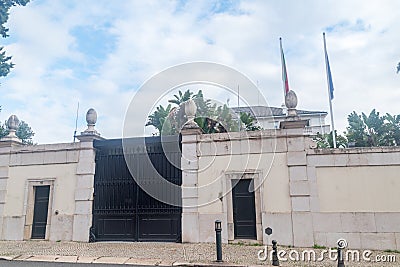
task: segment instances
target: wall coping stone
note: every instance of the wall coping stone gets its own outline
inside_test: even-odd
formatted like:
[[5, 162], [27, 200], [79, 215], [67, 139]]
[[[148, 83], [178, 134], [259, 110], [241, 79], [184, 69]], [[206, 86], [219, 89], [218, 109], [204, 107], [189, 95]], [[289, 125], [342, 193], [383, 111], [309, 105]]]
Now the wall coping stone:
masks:
[[392, 146], [387, 146], [385, 147], [365, 147], [349, 148], [325, 149], [311, 149], [307, 151], [309, 156], [310, 155], [320, 155], [339, 154], [356, 154], [377, 153], [391, 153], [400, 152], [400, 147]]
[[304, 134], [293, 133], [285, 129], [266, 129], [268, 130], [254, 131], [248, 131], [236, 132], [222, 133], [202, 134], [198, 136], [198, 142], [210, 142], [242, 140], [251, 139], [258, 139], [281, 138], [285, 138], [304, 137], [308, 137], [308, 135]]
[[83, 147], [78, 143], [62, 143], [60, 144], [54, 144], [34, 145], [28, 146], [14, 147], [10, 149], [4, 150], [0, 150], [0, 155], [5, 154], [14, 154], [33, 153], [54, 152], [71, 151], [90, 150], [94, 149], [90, 147]]

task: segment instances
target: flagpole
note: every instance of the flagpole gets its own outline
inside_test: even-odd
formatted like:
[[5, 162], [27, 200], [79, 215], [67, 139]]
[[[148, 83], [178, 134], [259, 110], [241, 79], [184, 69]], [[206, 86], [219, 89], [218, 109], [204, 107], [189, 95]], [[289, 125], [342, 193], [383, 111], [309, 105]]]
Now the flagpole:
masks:
[[238, 83], [237, 92], [237, 96], [238, 94], [237, 100], [237, 104], [239, 112], [239, 133], [241, 130], [241, 123], [240, 114], [240, 110], [239, 106], [240, 108], [240, 102], [239, 104], [240, 100], [240, 90], [239, 85]]
[[325, 56], [326, 69], [328, 88], [328, 93], [330, 109], [331, 122], [332, 128], [333, 147], [335, 148], [337, 147], [336, 140], [335, 130], [334, 121], [333, 111], [332, 104], [332, 99], [331, 94], [332, 96], [331, 87], [332, 81], [331, 81], [329, 65], [327, 52], [326, 47], [325, 31], [323, 33], [324, 48]]

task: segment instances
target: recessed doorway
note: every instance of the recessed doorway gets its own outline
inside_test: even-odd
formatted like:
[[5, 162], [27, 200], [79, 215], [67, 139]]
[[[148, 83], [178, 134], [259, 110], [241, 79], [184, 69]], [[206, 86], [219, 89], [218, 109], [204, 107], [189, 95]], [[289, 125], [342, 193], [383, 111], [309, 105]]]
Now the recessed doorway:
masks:
[[257, 239], [256, 220], [255, 196], [254, 191], [254, 185], [251, 179], [241, 179], [239, 180], [232, 180], [232, 184], [233, 188], [232, 192], [233, 210], [234, 232], [234, 239]]
[[50, 185], [45, 185], [43, 186], [34, 186], [34, 193], [35, 197], [34, 202], [34, 207], [33, 218], [31, 238], [34, 239], [45, 239], [46, 235], [46, 229], [48, 218], [48, 207], [49, 203]]

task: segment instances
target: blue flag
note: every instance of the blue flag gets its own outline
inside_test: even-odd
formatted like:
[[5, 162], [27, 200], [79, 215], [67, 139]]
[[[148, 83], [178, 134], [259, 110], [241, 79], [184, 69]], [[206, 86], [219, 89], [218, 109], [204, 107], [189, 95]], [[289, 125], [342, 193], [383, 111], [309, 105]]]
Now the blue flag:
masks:
[[329, 61], [327, 51], [326, 49], [325, 34], [323, 35], [324, 39], [324, 48], [325, 56], [326, 68], [327, 78], [329, 93], [330, 100], [332, 100], [334, 97], [334, 93], [333, 95], [334, 89], [332, 78]]
[[334, 93], [333, 95], [334, 88], [332, 78], [330, 67], [330, 66], [327, 53], [326, 52], [325, 50], [326, 62], [327, 76], [328, 84], [330, 95], [330, 97], [331, 101], [334, 97]]

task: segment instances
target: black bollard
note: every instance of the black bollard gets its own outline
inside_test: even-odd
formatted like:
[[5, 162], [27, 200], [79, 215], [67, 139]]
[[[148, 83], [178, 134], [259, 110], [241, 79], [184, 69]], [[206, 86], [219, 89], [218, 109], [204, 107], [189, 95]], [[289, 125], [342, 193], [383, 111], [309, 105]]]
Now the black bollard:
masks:
[[272, 265], [275, 266], [280, 266], [279, 263], [278, 255], [277, 250], [277, 242], [276, 240], [272, 240], [272, 251], [273, 249], [272, 256]]
[[339, 245], [338, 247], [338, 265], [336, 266], [341, 267], [345, 267], [343, 256], [343, 250]]
[[343, 249], [347, 247], [347, 241], [344, 239], [339, 239], [337, 243], [338, 247], [337, 252], [338, 250], [338, 267], [345, 267], [343, 253]]
[[216, 220], [215, 223], [216, 240], [216, 244], [217, 260], [215, 261], [219, 262], [223, 262], [222, 257], [222, 242], [221, 237], [222, 227], [221, 222], [220, 220]]

